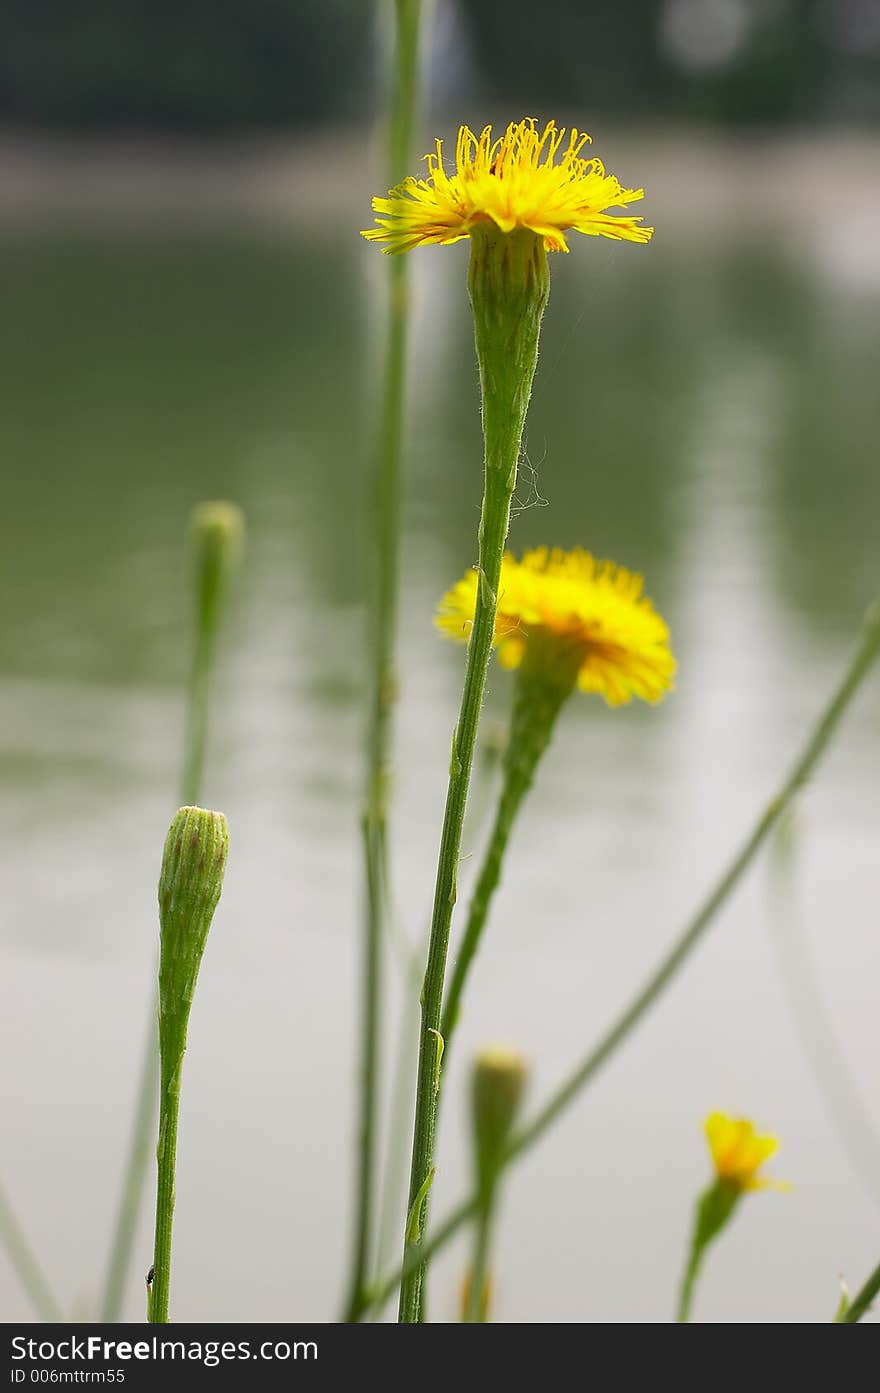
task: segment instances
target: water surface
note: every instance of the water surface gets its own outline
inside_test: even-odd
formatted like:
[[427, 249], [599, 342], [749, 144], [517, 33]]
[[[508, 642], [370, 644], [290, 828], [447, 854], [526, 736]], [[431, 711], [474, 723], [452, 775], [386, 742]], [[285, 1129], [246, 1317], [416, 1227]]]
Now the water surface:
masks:
[[[380, 260], [353, 235], [364, 217], [358, 191], [342, 197], [330, 231], [304, 219], [206, 225], [149, 219], [2, 232], [0, 608], [0, 826], [3, 850], [4, 1180], [70, 1310], [93, 1310], [117, 1192], [156, 946], [155, 888], [163, 836], [177, 800], [190, 623], [184, 536], [189, 507], [205, 497], [232, 497], [248, 514], [248, 558], [225, 653], [203, 802], [228, 812], [233, 852], [192, 1019], [184, 1092], [173, 1303], [178, 1319], [332, 1319], [341, 1296], [351, 1187], [360, 887], [356, 832], [361, 775], [366, 479], [381, 283]], [[780, 778], [851, 651], [863, 609], [880, 588], [877, 364], [880, 347], [880, 252], [875, 238], [824, 244], [749, 215], [704, 235], [702, 213], [678, 216], [648, 250], [589, 241], [557, 259], [511, 544], [581, 544], [646, 573], [648, 589], [670, 623], [680, 664], [679, 691], [660, 708], [610, 712], [599, 701], [572, 700], [517, 831], [449, 1072], [434, 1214], [444, 1211], [468, 1181], [464, 1078], [472, 1048], [501, 1037], [529, 1052], [536, 1102], [613, 1015], [717, 873]], [[499, 1239], [496, 1317], [508, 1320], [667, 1320], [694, 1196], [707, 1171], [699, 1121], [714, 1106], [750, 1114], [785, 1138], [775, 1171], [796, 1182], [791, 1196], [752, 1199], [708, 1264], [696, 1316], [712, 1321], [827, 1320], [842, 1271], [855, 1286], [877, 1260], [878, 1203], [831, 1122], [795, 1034], [772, 946], [766, 861], [761, 863], [661, 1006], [543, 1145], [510, 1176]], [[431, 632], [435, 599], [474, 559], [481, 445], [461, 246], [417, 257], [394, 825], [398, 924], [415, 941], [426, 920], [463, 653]], [[794, 910], [865, 1108], [880, 1123], [876, 1039], [880, 704], [877, 683], [864, 692], [799, 808]], [[464, 1247], [437, 1263], [432, 1315], [454, 1319]], [[8, 1320], [30, 1315], [9, 1268], [0, 1259], [0, 1307]], [[504, 721], [511, 678], [492, 672], [487, 730]], [[465, 839], [471, 862], [482, 831], [477, 808]], [[145, 1214], [137, 1271], [148, 1267], [151, 1241]], [[144, 1301], [135, 1280], [125, 1314], [139, 1319]]]

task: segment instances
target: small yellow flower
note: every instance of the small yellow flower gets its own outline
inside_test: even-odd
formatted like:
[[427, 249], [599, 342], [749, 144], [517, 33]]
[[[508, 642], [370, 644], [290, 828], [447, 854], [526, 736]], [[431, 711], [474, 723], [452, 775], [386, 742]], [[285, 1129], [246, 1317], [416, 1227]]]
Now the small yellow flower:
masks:
[[[521, 562], [508, 553], [502, 565], [494, 638], [502, 666], [519, 667], [531, 644], [540, 641], [542, 654], [558, 645], [560, 652], [573, 655], [577, 664], [577, 684], [581, 691], [600, 693], [611, 707], [627, 703], [634, 696], [657, 703], [672, 686], [676, 665], [670, 648], [668, 627], [643, 592], [643, 577], [607, 561], [596, 561], [589, 553], [578, 548], [570, 552], [543, 547], [525, 553]], [[441, 599], [436, 625], [448, 636], [466, 642], [472, 626], [477, 590], [477, 574], [473, 569]]]
[[616, 215], [610, 211], [642, 199], [643, 189], [625, 189], [614, 175], [606, 174], [601, 160], [584, 158], [581, 152], [591, 137], [573, 127], [564, 146], [565, 131], [550, 121], [540, 133], [533, 117], [508, 126], [503, 136], [493, 139], [491, 126], [486, 126], [478, 138], [466, 125], [458, 130], [455, 173], [447, 174], [443, 167], [442, 140], [436, 140], [436, 152], [425, 156], [428, 168], [427, 178], [408, 177], [385, 197], [374, 197], [372, 204], [378, 226], [362, 231], [366, 239], [386, 243], [385, 252], [404, 252], [422, 244], [449, 244], [468, 237], [476, 224], [492, 221], [504, 234], [523, 227], [542, 237], [547, 251], [569, 251], [565, 236], [567, 230], [642, 243], [649, 241], [654, 228], [641, 226], [642, 218]]
[[758, 1175], [758, 1171], [765, 1161], [777, 1151], [779, 1143], [775, 1135], [758, 1135], [752, 1122], [746, 1119], [733, 1119], [721, 1112], [713, 1112], [705, 1121], [705, 1132], [716, 1173], [720, 1179], [740, 1190], [750, 1190], [771, 1188], [785, 1190], [790, 1188], [787, 1183]]

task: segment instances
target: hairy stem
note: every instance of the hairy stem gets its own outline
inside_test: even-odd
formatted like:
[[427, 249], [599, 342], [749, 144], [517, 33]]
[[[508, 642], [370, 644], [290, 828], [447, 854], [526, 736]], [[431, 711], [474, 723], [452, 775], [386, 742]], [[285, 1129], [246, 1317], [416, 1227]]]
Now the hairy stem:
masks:
[[154, 1323], [168, 1323], [176, 1167], [180, 1093], [179, 1063], [177, 1070], [162, 1079], [159, 1124], [159, 1141], [157, 1149], [157, 1192], [153, 1264], [149, 1298], [149, 1322]]
[[[469, 281], [482, 393], [485, 448], [483, 504], [479, 532], [478, 581], [474, 620], [467, 651], [465, 677], [458, 721], [453, 737], [448, 788], [439, 855], [428, 956], [421, 998], [421, 1027], [405, 1254], [421, 1245], [427, 1218], [427, 1183], [432, 1171], [442, 1048], [440, 1023], [450, 929], [456, 894], [458, 865], [473, 755], [493, 641], [498, 587], [523, 430], [537, 359], [540, 325], [549, 289], [546, 256], [541, 239], [528, 232], [501, 233], [486, 226], [473, 229]], [[423, 1267], [419, 1264], [406, 1274], [401, 1285], [399, 1321], [412, 1324], [421, 1320]], [[413, 1208], [421, 1195], [420, 1222], [412, 1223]]]

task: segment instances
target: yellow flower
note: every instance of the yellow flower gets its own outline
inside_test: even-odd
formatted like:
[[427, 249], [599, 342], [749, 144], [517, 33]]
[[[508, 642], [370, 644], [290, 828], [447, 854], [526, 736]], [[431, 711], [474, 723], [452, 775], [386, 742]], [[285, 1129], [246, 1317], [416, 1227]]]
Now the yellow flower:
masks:
[[733, 1119], [721, 1112], [713, 1112], [705, 1121], [705, 1132], [716, 1173], [720, 1179], [740, 1190], [773, 1188], [783, 1190], [789, 1189], [788, 1183], [759, 1176], [758, 1171], [765, 1161], [776, 1152], [779, 1144], [775, 1135], [758, 1135], [752, 1122], [746, 1119]]
[[[574, 657], [577, 664], [577, 685], [582, 691], [600, 693], [612, 707], [628, 702], [634, 695], [654, 703], [672, 688], [676, 664], [669, 646], [669, 628], [642, 592], [643, 577], [607, 561], [597, 561], [581, 548], [569, 552], [543, 547], [525, 553], [521, 562], [508, 553], [503, 560], [494, 635], [501, 665], [510, 668], [519, 666], [531, 645], [540, 644], [542, 656], [557, 649]], [[466, 642], [472, 625], [477, 591], [477, 573], [472, 570], [442, 598], [436, 621], [438, 627], [449, 636]]]
[[405, 252], [421, 244], [449, 244], [468, 237], [476, 224], [492, 221], [504, 234], [523, 227], [542, 237], [547, 251], [569, 251], [564, 232], [573, 229], [585, 234], [643, 243], [650, 240], [654, 228], [641, 226], [642, 218], [612, 214], [609, 210], [641, 200], [643, 189], [624, 189], [614, 175], [607, 174], [601, 161], [580, 155], [590, 136], [573, 128], [563, 149], [565, 130], [551, 121], [540, 133], [533, 118], [510, 124], [503, 136], [493, 139], [491, 126], [486, 126], [478, 138], [466, 125], [459, 128], [455, 172], [448, 175], [443, 167], [442, 140], [436, 140], [436, 152], [426, 156], [428, 178], [409, 177], [383, 197], [373, 198], [372, 205], [379, 226], [362, 231], [367, 240], [386, 242], [385, 252]]

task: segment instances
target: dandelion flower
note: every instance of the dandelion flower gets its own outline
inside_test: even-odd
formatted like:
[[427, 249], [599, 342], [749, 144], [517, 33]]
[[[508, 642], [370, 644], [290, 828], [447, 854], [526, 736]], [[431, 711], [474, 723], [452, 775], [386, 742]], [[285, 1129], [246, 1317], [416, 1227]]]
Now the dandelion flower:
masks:
[[779, 1143], [775, 1136], [758, 1134], [752, 1122], [746, 1119], [733, 1119], [721, 1112], [713, 1112], [705, 1121], [705, 1132], [717, 1177], [739, 1191], [772, 1188], [786, 1190], [787, 1183], [760, 1176], [758, 1172], [765, 1161], [777, 1151]]
[[601, 161], [581, 154], [591, 137], [573, 127], [568, 134], [551, 120], [540, 132], [533, 117], [509, 125], [503, 135], [493, 139], [492, 126], [486, 126], [478, 137], [466, 125], [459, 128], [454, 172], [447, 174], [443, 161], [443, 142], [437, 139], [435, 152], [426, 155], [427, 178], [408, 177], [385, 197], [374, 197], [372, 204], [378, 226], [362, 231], [365, 239], [386, 243], [386, 253], [406, 252], [419, 245], [449, 244], [468, 237], [479, 224], [494, 224], [503, 234], [526, 228], [542, 239], [546, 251], [569, 251], [565, 234], [570, 231], [641, 243], [649, 241], [654, 228], [642, 226], [642, 218], [612, 212], [642, 199], [644, 189], [625, 189], [614, 175], [607, 173]]
[[[581, 691], [600, 693], [611, 707], [627, 703], [634, 695], [654, 704], [672, 687], [676, 667], [665, 622], [643, 592], [643, 577], [609, 561], [598, 561], [582, 549], [567, 551], [543, 547], [526, 552], [520, 562], [508, 553], [504, 556], [498, 593], [494, 640], [502, 666], [515, 669], [528, 659], [574, 665], [574, 680]], [[435, 622], [445, 635], [464, 641], [470, 636], [479, 580], [473, 569], [444, 596]]]

